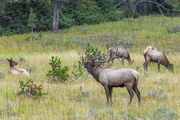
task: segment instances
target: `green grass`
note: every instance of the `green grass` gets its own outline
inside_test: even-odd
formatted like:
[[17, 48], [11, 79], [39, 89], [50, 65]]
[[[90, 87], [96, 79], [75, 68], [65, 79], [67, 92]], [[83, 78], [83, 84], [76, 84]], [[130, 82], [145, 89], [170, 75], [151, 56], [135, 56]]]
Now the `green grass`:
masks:
[[[178, 25], [180, 24], [180, 19], [177, 17], [152, 16], [151, 16], [147, 17], [140, 17], [136, 19], [125, 19], [121, 21], [117, 22], [112, 22], [104, 24], [95, 25], [87, 26], [89, 25], [71, 27], [73, 28], [63, 30], [56, 34], [51, 32], [47, 33], [38, 33], [34, 36], [39, 40], [29, 40], [31, 34], [16, 35], [10, 36], [6, 36], [0, 37], [0, 45], [1, 43], [0, 50], [4, 53], [15, 53], [19, 52], [24, 53], [26, 52], [31, 54], [33, 52], [40, 52], [55, 51], [53, 50], [60, 51], [64, 51], [64, 49], [74, 49], [81, 46], [79, 42], [84, 42], [101, 43], [106, 45], [109, 40], [113, 40], [117, 41], [122, 39], [126, 39], [132, 36], [133, 40], [134, 47], [131, 49], [135, 50], [142, 51], [146, 45], [154, 45], [159, 48], [174, 52], [175, 51], [180, 51], [179, 45], [180, 43], [179, 39], [180, 35], [179, 33], [168, 33], [167, 28]], [[48, 45], [48, 41], [50, 42]]]
[[[42, 33], [42, 37], [40, 39], [37, 32], [37, 40], [26, 40], [31, 34], [16, 35], [10, 36], [4, 36], [0, 37], [0, 52], [1, 50], [0, 59], [2, 60], [2, 64], [0, 64], [0, 70], [5, 73], [5, 78], [0, 80], [0, 119], [10, 120], [11, 119], [36, 120], [43, 119], [49, 120], [66, 119], [102, 119], [106, 120], [113, 119], [119, 119], [123, 113], [128, 113], [131, 119], [138, 117], [145, 118], [152, 115], [154, 111], [158, 109], [159, 107], [172, 109], [180, 116], [180, 96], [179, 92], [180, 88], [180, 84], [179, 80], [180, 76], [180, 33], [168, 33], [165, 28], [180, 24], [180, 19], [173, 17], [174, 18], [159, 16], [150, 16], [148, 17], [142, 17], [135, 19], [126, 19], [121, 21], [89, 26], [88, 25], [78, 26], [63, 30], [56, 34], [48, 32]], [[86, 42], [90, 42], [94, 45], [106, 51], [106, 45], [108, 42], [131, 38], [133, 39], [133, 46], [129, 50], [132, 57], [135, 61], [132, 66], [126, 65], [122, 66], [117, 59], [113, 65], [113, 66], [117, 68], [129, 67], [134, 68], [139, 68], [140, 76], [139, 87], [142, 97], [142, 104], [139, 108], [137, 104], [137, 99], [135, 96], [132, 103], [129, 107], [127, 105], [129, 97], [126, 89], [115, 88], [113, 94], [113, 104], [111, 108], [106, 106], [106, 101], [103, 87], [98, 83], [86, 72], [85, 77], [83, 77], [70, 83], [68, 82], [64, 84], [60, 83], [51, 83], [46, 76], [47, 72], [50, 68], [48, 63], [51, 56], [59, 56], [61, 59], [63, 64], [71, 68], [79, 59], [78, 53], [82, 53], [82, 45]], [[20, 56], [26, 59], [25, 63], [20, 63], [19, 67], [25, 67], [27, 64], [35, 66], [35, 71], [31, 74], [30, 78], [43, 85], [43, 90], [49, 94], [39, 98], [33, 98], [26, 96], [18, 96], [16, 95], [20, 90], [18, 83], [19, 80], [30, 79], [24, 76], [15, 76], [8, 74], [9, 65], [5, 60], [10, 57], [11, 57], [18, 61]], [[168, 58], [175, 65], [175, 73], [173, 74], [161, 67], [161, 72], [157, 73], [157, 65], [151, 64], [148, 77], [145, 78], [143, 72], [143, 65], [144, 59], [142, 54], [144, 48], [148, 45], [153, 45], [166, 53]], [[148, 96], [149, 92], [157, 88], [158, 86], [162, 87], [166, 97], [162, 99], [154, 98]], [[81, 93], [80, 89], [81, 85], [91, 95], [85, 96]], [[52, 41], [47, 44], [48, 40]], [[69, 81], [73, 79], [72, 77]]]

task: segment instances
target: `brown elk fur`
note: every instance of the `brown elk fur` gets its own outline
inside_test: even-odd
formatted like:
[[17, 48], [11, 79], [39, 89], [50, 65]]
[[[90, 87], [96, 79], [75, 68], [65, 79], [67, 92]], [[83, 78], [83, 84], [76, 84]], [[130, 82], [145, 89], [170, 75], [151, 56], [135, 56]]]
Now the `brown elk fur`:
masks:
[[107, 45], [108, 53], [109, 53], [109, 57], [108, 62], [110, 61], [114, 62], [112, 61], [116, 58], [118, 58], [122, 65], [123, 64], [124, 66], [124, 60], [126, 59], [130, 65], [131, 64], [132, 64], [134, 60], [131, 60], [131, 58], [128, 51], [127, 50], [127, 49], [119, 47], [115, 48], [117, 47], [109, 47], [109, 45]]
[[96, 80], [98, 82], [104, 87], [106, 93], [107, 103], [109, 106], [109, 103], [112, 104], [112, 95], [113, 87], [126, 87], [130, 96], [130, 99], [129, 104], [130, 104], [134, 95], [134, 91], [135, 92], [138, 98], [138, 103], [140, 104], [141, 97], [140, 96], [140, 92], [137, 86], [138, 84], [139, 77], [139, 73], [135, 70], [126, 68], [122, 69], [114, 69], [101, 67], [97, 62], [91, 61], [90, 62], [86, 62], [85, 61], [84, 66], [87, 70]]
[[143, 65], [144, 65], [144, 68], [147, 72], [148, 66], [148, 65], [150, 62], [154, 62], [157, 63], [158, 71], [160, 71], [160, 65], [163, 65], [164, 66], [169, 70], [173, 72], [173, 64], [171, 64], [166, 56], [163, 52], [160, 52], [156, 49], [151, 46], [147, 46], [146, 49], [145, 48], [143, 55], [144, 53], [144, 57], [145, 61]]

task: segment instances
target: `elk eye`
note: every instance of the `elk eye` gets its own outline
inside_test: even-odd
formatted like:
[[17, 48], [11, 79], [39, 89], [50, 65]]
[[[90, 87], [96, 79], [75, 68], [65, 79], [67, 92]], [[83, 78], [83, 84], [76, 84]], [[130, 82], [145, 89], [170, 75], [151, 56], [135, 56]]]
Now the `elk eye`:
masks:
[[94, 64], [90, 65], [93, 67], [96, 65]]

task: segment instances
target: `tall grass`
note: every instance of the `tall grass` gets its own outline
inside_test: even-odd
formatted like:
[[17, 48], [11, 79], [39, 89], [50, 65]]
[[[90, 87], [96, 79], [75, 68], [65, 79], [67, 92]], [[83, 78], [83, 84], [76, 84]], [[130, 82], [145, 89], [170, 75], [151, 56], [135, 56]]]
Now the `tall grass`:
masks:
[[[122, 21], [90, 26], [85, 25], [81, 26], [77, 26], [61, 31], [57, 34], [51, 33], [42, 33], [42, 37], [37, 40], [27, 40], [30, 34], [7, 36], [0, 37], [0, 52], [1, 50], [0, 58], [4, 61], [0, 65], [0, 70], [4, 72], [5, 78], [0, 80], [0, 119], [36, 120], [43, 119], [47, 120], [72, 119], [102, 119], [106, 120], [113, 119], [124, 119], [123, 115], [127, 116], [131, 119], [140, 118], [151, 119], [152, 114], [159, 108], [166, 108], [171, 109], [179, 115], [180, 113], [180, 97], [179, 92], [180, 88], [180, 84], [179, 80], [180, 76], [180, 53], [179, 49], [180, 43], [179, 39], [180, 35], [179, 33], [169, 33], [166, 31], [166, 27], [172, 25], [180, 24], [179, 18], [171, 18], [160, 16], [151, 16], [147, 17], [142, 17], [135, 19], [127, 19]], [[68, 82], [64, 84], [60, 83], [53, 83], [49, 82], [46, 76], [47, 72], [50, 68], [48, 63], [51, 56], [59, 56], [61, 59], [63, 64], [71, 68], [76, 62], [80, 59], [78, 53], [82, 51], [82, 41], [91, 42], [92, 44], [105, 50], [105, 47], [108, 42], [119, 40], [126, 39], [130, 36], [132, 36], [133, 42], [133, 46], [129, 50], [134, 61], [133, 65], [129, 66], [126, 61], [125, 66], [121, 65], [117, 59], [113, 65], [116, 68], [130, 67], [138, 70], [140, 74], [139, 88], [141, 92], [142, 100], [141, 106], [138, 106], [137, 102], [137, 98], [133, 99], [131, 106], [127, 107], [129, 96], [126, 89], [115, 88], [113, 94], [113, 103], [112, 107], [107, 107], [104, 90], [102, 86], [93, 79], [87, 72], [86, 76], [72, 82]], [[20, 89], [18, 86], [18, 80], [30, 79], [24, 76], [13, 76], [8, 73], [9, 66], [5, 59], [11, 57], [18, 61], [20, 56], [21, 57], [25, 58], [25, 63], [20, 63], [18, 67], [24, 67], [27, 65], [33, 65], [36, 70], [30, 74], [30, 78], [43, 85], [43, 89], [48, 94], [40, 98], [33, 98], [25, 96], [17, 96], [16, 94]], [[160, 73], [157, 72], [157, 65], [151, 63], [149, 70], [148, 77], [144, 77], [143, 67], [144, 57], [143, 59], [142, 52], [145, 46], [150, 44], [155, 46], [159, 49], [164, 50], [170, 60], [174, 65], [175, 69], [175, 73], [171, 73], [162, 67]], [[165, 96], [161, 98], [151, 97], [148, 93], [159, 87], [161, 87]], [[87, 96], [83, 94], [81, 88], [90, 94]], [[49, 40], [52, 42], [44, 44], [43, 43]]]

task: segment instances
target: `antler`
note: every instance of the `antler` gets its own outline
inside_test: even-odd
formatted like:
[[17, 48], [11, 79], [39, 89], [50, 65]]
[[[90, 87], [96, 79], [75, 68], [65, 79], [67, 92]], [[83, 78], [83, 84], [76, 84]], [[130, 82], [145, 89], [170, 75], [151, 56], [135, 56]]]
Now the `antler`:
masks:
[[95, 61], [99, 63], [103, 63], [107, 62], [107, 58], [104, 56], [96, 56], [94, 59]]
[[97, 48], [92, 47], [90, 44], [87, 44], [86, 48], [85, 49], [85, 57], [82, 56], [81, 58], [82, 62], [92, 62], [103, 63], [107, 62], [107, 60], [105, 56], [102, 52], [100, 52], [102, 51]]

